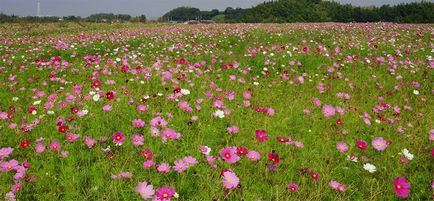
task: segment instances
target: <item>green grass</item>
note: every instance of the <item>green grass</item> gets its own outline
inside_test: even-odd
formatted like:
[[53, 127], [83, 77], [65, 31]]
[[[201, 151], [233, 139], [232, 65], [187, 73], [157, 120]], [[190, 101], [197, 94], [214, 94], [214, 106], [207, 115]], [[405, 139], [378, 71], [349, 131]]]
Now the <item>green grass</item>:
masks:
[[[36, 177], [35, 181], [25, 180], [17, 196], [18, 200], [140, 200], [135, 188], [138, 183], [145, 181], [157, 188], [166, 185], [174, 188], [180, 196], [179, 200], [285, 200], [399, 200], [392, 189], [395, 177], [406, 177], [411, 184], [410, 200], [429, 200], [434, 192], [430, 184], [434, 180], [432, 151], [433, 142], [428, 139], [430, 130], [434, 128], [433, 71], [427, 59], [432, 53], [432, 25], [364, 24], [304, 24], [168, 25], [149, 25], [127, 24], [115, 25], [89, 23], [87, 30], [72, 24], [59, 27], [54, 24], [36, 25], [29, 31], [20, 30], [18, 25], [11, 25], [11, 30], [2, 30], [0, 36], [13, 41], [0, 46], [0, 84], [0, 111], [6, 111], [9, 105], [17, 107], [14, 120], [0, 120], [0, 147], [15, 147], [10, 159], [31, 162], [26, 174]], [[65, 100], [66, 94], [73, 93], [73, 84], [82, 85], [82, 95], [94, 90], [87, 76], [97, 71], [101, 72], [100, 81], [114, 80], [117, 84], [101, 86], [101, 90], [118, 92], [115, 100], [109, 101], [102, 97], [100, 101], [83, 100], [83, 106], [72, 102], [64, 110], [57, 107], [59, 100]], [[198, 149], [202, 144], [212, 148], [212, 155], [219, 156], [222, 147], [241, 146], [261, 152], [261, 161], [254, 162], [244, 158], [234, 165], [219, 160], [217, 169], [211, 169]], [[171, 163], [190, 154], [200, 162], [181, 174], [174, 171], [164, 175], [153, 169], [143, 169], [144, 158], [139, 153], [147, 147], [153, 151], [155, 163]], [[234, 90], [236, 94], [234, 101], [222, 100], [231, 113], [222, 119], [211, 117], [215, 109], [205, 95], [211, 82], [224, 91]], [[155, 113], [160, 111], [170, 127], [183, 135], [180, 140], [163, 142], [160, 137], [151, 137], [149, 124]], [[377, 123], [372, 108], [382, 102], [401, 108], [400, 120], [393, 124], [385, 122]], [[190, 90], [191, 94], [179, 99], [188, 102], [194, 110], [187, 114], [165, 96], [173, 91], [172, 84]], [[139, 66], [153, 75], [147, 80], [143, 75], [126, 74], [106, 61], [127, 56], [130, 69]], [[220, 175], [220, 170], [231, 168], [240, 179], [241, 187], [230, 191], [225, 197]], [[56, 128], [56, 119], [72, 116], [76, 119], [68, 124], [81, 138], [70, 144]], [[33, 60], [62, 55], [62, 61], [69, 61], [69, 67], [59, 70], [36, 67]], [[348, 111], [342, 116], [324, 117], [320, 108], [313, 105], [313, 98], [319, 98], [322, 103], [344, 108]], [[0, 194], [5, 195], [13, 184], [13, 172], [0, 172]], [[203, 74], [189, 72], [188, 65], [175, 66], [173, 59], [185, 58], [190, 64], [206, 60], [206, 65], [199, 67]], [[56, 93], [60, 86], [65, 88], [54, 104], [54, 115], [49, 115], [43, 105], [50, 93]], [[186, 74], [186, 81], [162, 85], [161, 73], [171, 69], [175, 79], [182, 73]], [[379, 136], [393, 141], [384, 152], [375, 151], [369, 142]], [[47, 94], [37, 107], [38, 115], [26, 114], [35, 100], [32, 87]], [[267, 169], [267, 154], [273, 150], [280, 155], [281, 161], [274, 172]], [[75, 44], [75, 49], [55, 50], [48, 37], [61, 37], [67, 44]], [[62, 150], [69, 150], [69, 157], [63, 158], [48, 149], [48, 143], [52, 141], [60, 141]], [[303, 149], [276, 142], [276, 136], [289, 136], [305, 145]], [[21, 134], [19, 129], [22, 122], [38, 119], [41, 123], [27, 134]], [[86, 135], [98, 140], [102, 135], [110, 138], [90, 149], [81, 140]], [[121, 130], [127, 137], [123, 145], [118, 147], [113, 144], [110, 134]], [[406, 147], [415, 157], [406, 166], [400, 162], [398, 153]], [[320, 175], [319, 181], [315, 182], [307, 175], [299, 174], [298, 169], [306, 166]], [[111, 175], [126, 170], [135, 174], [131, 180], [112, 180]], [[147, 103], [149, 111], [137, 113], [136, 106], [144, 95], [152, 96]], [[34, 152], [35, 140], [44, 136], [47, 150], [40, 154]], [[144, 146], [132, 146], [130, 136], [135, 133], [144, 134]], [[261, 144], [255, 138], [255, 130], [266, 130], [271, 139]], [[221, 64], [239, 63], [239, 69], [250, 69], [249, 74], [243, 74], [237, 69], [221, 70]], [[363, 157], [368, 157], [378, 171], [372, 174], [363, 169]], [[255, 111], [252, 106], [271, 107], [276, 111], [273, 117]], [[70, 111], [73, 106], [89, 109], [89, 114], [83, 117], [74, 116]], [[347, 191], [339, 192], [328, 187], [331, 179], [346, 185]], [[87, 64], [83, 57], [88, 54], [101, 56], [100, 64]], [[244, 107], [242, 91], [252, 90], [251, 107]], [[49, 74], [55, 71], [70, 84], [49, 81]], [[347, 153], [339, 153], [335, 144], [340, 141], [346, 142], [350, 148]], [[363, 152], [354, 147], [357, 140], [368, 141], [368, 150]], [[332, 85], [331, 89], [320, 94], [316, 88], [319, 82]], [[141, 119], [149, 125], [137, 129], [131, 125], [132, 119]], [[297, 183], [300, 187], [298, 194], [285, 189], [288, 183]], [[362, 112], [368, 112], [372, 118], [370, 127], [363, 123]], [[236, 134], [228, 134], [225, 128], [236, 124], [241, 130]], [[307, 72], [304, 84], [292, 83], [293, 79]], [[111, 147], [114, 157], [110, 160], [100, 148]], [[229, 80], [230, 74], [245, 78], [245, 84]], [[350, 93], [351, 99], [346, 101], [336, 96], [338, 92]], [[397, 49], [403, 53], [388, 63], [387, 54], [395, 54]], [[414, 95], [412, 81], [420, 82], [419, 95]], [[346, 160], [349, 153], [353, 153], [360, 159], [357, 163]], [[28, 149], [20, 148], [20, 142], [26, 139], [32, 141]], [[341, 66], [332, 73], [327, 73], [327, 68], [332, 66], [335, 61]], [[248, 49], [261, 48], [255, 57], [249, 57]], [[379, 56], [387, 57], [384, 64], [372, 63]], [[203, 97], [202, 110], [195, 110], [196, 101]], [[113, 106], [112, 112], [103, 112], [102, 107], [108, 104]], [[394, 119], [393, 109], [380, 114]], [[184, 46], [183, 50], [167, 51], [171, 46]], [[284, 80], [279, 76], [286, 70], [291, 80]], [[348, 62], [346, 56], [358, 56], [358, 61]], [[320, 44], [327, 48], [320, 54], [315, 51]], [[7, 79], [12, 74], [17, 75], [17, 84]], [[7, 128], [10, 121], [19, 124], [16, 129]], [[343, 79], [329, 79], [339, 71]], [[403, 81], [408, 83], [399, 90], [393, 89]], [[30, 37], [28, 42], [20, 43], [18, 37]], [[158, 69], [152, 66], [158, 59], [163, 63]], [[406, 129], [404, 134], [397, 133], [398, 125]], [[285, 46], [285, 50], [276, 52], [273, 47]], [[302, 47], [310, 47], [309, 53], [301, 53]], [[38, 81], [28, 82], [28, 77], [39, 77]], [[123, 95], [122, 85], [126, 86], [129, 95]], [[335, 46], [342, 46], [339, 54], [334, 53]], [[261, 74], [264, 67], [268, 68], [270, 75]], [[378, 45], [378, 50], [369, 44], [369, 39]], [[335, 123], [339, 117], [344, 123], [341, 127]], [[86, 39], [76, 38], [80, 32], [86, 35]], [[395, 75], [390, 74], [390, 68], [396, 65]], [[403, 110], [404, 105], [411, 106], [414, 110]], [[113, 75], [101, 73], [104, 67]], [[191, 122], [192, 115], [198, 116], [199, 120]], [[302, 114], [304, 109], [311, 110], [309, 115]], [[407, 55], [404, 50], [410, 46], [411, 52]], [[173, 114], [173, 118], [166, 118], [165, 113]], [[383, 96], [386, 100], [378, 101], [377, 96]], [[115, 41], [107, 42], [111, 36], [115, 37]], [[42, 50], [28, 51], [38, 46]], [[17, 102], [12, 101], [12, 97], [20, 97]], [[267, 60], [276, 64], [264, 65]], [[40, 85], [44, 80], [48, 82], [47, 86]], [[136, 102], [132, 105], [127, 104], [131, 99]], [[403, 76], [401, 80], [396, 79], [397, 74]], [[386, 91], [393, 91], [393, 95], [387, 95]], [[341, 134], [342, 130], [347, 130], [349, 134]], [[118, 55], [112, 52], [119, 47]], [[218, 63], [210, 62], [214, 57]], [[292, 67], [289, 61], [296, 61]], [[152, 94], [163, 93], [161, 97]]]

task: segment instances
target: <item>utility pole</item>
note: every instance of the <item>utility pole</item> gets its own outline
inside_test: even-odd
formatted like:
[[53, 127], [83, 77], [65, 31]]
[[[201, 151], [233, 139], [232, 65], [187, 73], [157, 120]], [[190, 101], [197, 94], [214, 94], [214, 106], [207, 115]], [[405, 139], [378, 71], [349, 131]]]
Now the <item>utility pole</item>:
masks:
[[41, 17], [40, 8], [40, 1], [38, 0], [37, 3], [37, 17]]

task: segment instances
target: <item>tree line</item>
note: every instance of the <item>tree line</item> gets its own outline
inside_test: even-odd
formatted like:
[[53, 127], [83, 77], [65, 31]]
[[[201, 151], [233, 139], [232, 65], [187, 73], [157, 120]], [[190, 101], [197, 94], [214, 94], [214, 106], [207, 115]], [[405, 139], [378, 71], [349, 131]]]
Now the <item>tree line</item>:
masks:
[[386, 22], [411, 23], [434, 23], [434, 3], [424, 1], [418, 2], [406, 3], [392, 6], [388, 5], [384, 5], [380, 7], [373, 6], [365, 7], [354, 6], [350, 4], [340, 4], [333, 1], [311, 0], [274, 0], [276, 1], [265, 2], [250, 8], [245, 9], [228, 7], [223, 12], [216, 9], [209, 11], [202, 11], [197, 8], [185, 7], [176, 8], [163, 15], [159, 20], [162, 21], [176, 21], [201, 20], [213, 20], [217, 22], [227, 22], [263, 23], [272, 22], [276, 23], [295, 22], [377, 22], [381, 21]]
[[3, 22], [47, 22], [70, 21], [77, 21], [100, 22], [146, 22], [147, 20], [146, 15], [134, 16], [134, 17], [130, 15], [126, 14], [101, 13], [93, 14], [87, 17], [83, 18], [79, 16], [61, 16], [63, 17], [55, 16], [43, 16], [39, 17], [35, 16], [29, 16], [21, 17], [14, 15], [9, 15], [0, 13], [0, 23]]

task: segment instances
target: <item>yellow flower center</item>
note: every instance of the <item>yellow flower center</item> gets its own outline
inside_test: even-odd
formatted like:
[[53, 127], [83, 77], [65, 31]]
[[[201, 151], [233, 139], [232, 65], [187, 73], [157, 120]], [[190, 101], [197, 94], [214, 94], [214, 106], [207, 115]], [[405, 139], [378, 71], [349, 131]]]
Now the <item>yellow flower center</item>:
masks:
[[165, 192], [163, 195], [164, 198], [167, 198], [168, 196], [167, 192], [166, 194]]
[[399, 189], [402, 187], [399, 185], [396, 186], [398, 190]]
[[145, 193], [145, 191], [143, 189], [140, 193], [142, 194], [140, 195], [144, 195]]

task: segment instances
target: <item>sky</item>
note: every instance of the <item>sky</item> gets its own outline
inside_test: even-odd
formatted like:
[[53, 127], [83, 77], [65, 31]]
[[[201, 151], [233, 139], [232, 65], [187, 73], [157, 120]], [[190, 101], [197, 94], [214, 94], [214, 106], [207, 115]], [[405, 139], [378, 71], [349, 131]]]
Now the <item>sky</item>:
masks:
[[[71, 15], [87, 17], [91, 14], [103, 12], [107, 13], [124, 14], [129, 14], [133, 16], [144, 14], [150, 19], [155, 19], [174, 8], [181, 6], [195, 7], [204, 10], [218, 9], [223, 10], [227, 7], [234, 7], [249, 8], [257, 4], [268, 0], [40, 0], [40, 5], [41, 15], [48, 16], [67, 16]], [[0, 0], [0, 13], [13, 14], [21, 16], [27, 16], [31, 15], [36, 16], [37, 12], [37, 0]], [[359, 6], [365, 6], [374, 5], [379, 6], [384, 4], [388, 4], [392, 5], [407, 2], [417, 1], [415, 0], [334, 0], [344, 4], [351, 4]]]

